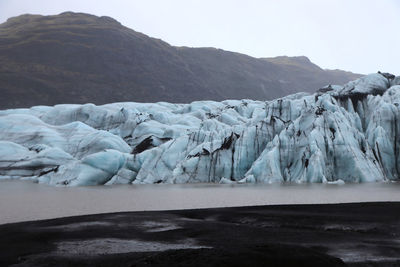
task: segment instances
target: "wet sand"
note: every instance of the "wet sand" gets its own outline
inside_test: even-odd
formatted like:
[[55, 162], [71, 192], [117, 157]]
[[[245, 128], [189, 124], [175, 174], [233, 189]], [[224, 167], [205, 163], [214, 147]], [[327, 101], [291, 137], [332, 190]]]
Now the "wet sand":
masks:
[[81, 266], [325, 266], [400, 266], [400, 202], [382, 202], [378, 203], [291, 205], [276, 205], [253, 207], [164, 211], [131, 212], [91, 215], [0, 225], [0, 266]]

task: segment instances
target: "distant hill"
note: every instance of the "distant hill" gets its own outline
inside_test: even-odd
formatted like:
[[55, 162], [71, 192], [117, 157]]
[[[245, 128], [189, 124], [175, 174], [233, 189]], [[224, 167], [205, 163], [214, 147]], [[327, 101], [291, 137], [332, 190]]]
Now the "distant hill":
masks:
[[111, 17], [99, 17], [87, 14], [68, 12], [52, 16], [26, 15], [10, 18], [0, 26], [0, 108], [25, 107], [42, 104], [49, 105], [60, 103], [92, 103], [99, 104], [122, 101], [153, 102], [159, 101], [180, 102], [188, 102], [196, 100], [215, 100], [248, 98], [262, 100], [271, 99], [300, 91], [313, 91], [327, 84], [342, 84], [361, 76], [357, 74], [336, 70], [323, 70], [304, 57], [282, 57], [257, 59], [246, 55], [213, 48], [200, 48], [174, 47], [161, 40], [152, 38], [123, 26]]

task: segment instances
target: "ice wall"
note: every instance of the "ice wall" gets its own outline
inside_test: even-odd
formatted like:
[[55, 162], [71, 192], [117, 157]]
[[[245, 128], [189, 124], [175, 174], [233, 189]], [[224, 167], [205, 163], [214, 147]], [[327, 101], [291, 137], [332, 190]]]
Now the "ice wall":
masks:
[[395, 180], [399, 178], [399, 130], [400, 77], [379, 73], [366, 76], [342, 86], [328, 86], [311, 95], [300, 93], [271, 101], [231, 100], [221, 102], [201, 101], [188, 104], [152, 103], [117, 103], [100, 106], [91, 104], [77, 105], [36, 106], [29, 109], [0, 110], [0, 177], [29, 179], [53, 185], [83, 185], [143, 183], [190, 183], [201, 182], [224, 183], [239, 182], [243, 183], [266, 182], [366, 182]]

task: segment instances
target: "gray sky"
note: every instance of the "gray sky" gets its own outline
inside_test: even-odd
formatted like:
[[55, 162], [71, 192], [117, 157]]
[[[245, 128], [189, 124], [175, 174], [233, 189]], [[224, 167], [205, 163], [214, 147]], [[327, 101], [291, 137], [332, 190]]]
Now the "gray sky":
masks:
[[391, 72], [400, 75], [400, 0], [233, 0], [151, 0], [133, 1], [113, 0], [109, 1], [95, 0], [69, 0], [65, 1], [51, 0], [0, 0], [0, 22], [4, 22], [9, 17], [27, 13], [47, 15], [69, 11], [82, 12], [113, 17], [124, 25], [153, 37], [159, 38], [173, 45], [196, 47], [215, 47], [246, 54], [256, 57], [268, 57], [282, 55], [294, 56], [303, 55], [307, 56], [315, 63], [324, 68], [333, 69], [337, 68], [362, 73], [372, 73], [378, 70]]

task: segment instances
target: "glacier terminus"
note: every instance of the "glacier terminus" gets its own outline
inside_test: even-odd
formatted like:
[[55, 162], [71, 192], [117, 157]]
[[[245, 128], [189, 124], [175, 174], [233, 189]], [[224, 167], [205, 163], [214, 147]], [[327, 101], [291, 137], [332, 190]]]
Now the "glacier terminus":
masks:
[[383, 72], [364, 76], [343, 86], [330, 85], [320, 89], [315, 94], [299, 93], [271, 101], [229, 100], [220, 102], [208, 101], [197, 101], [189, 104], [124, 102], [97, 106], [93, 104], [62, 104], [54, 106], [37, 106], [27, 109], [12, 109], [0, 111], [0, 179], [26, 179], [57, 186], [101, 185], [106, 184], [181, 183], [255, 183], [296, 182], [327, 183], [393, 181], [399, 179], [400, 170], [400, 78]]

